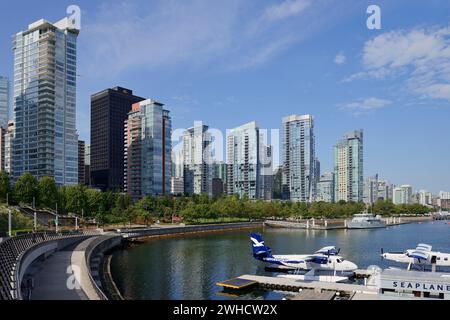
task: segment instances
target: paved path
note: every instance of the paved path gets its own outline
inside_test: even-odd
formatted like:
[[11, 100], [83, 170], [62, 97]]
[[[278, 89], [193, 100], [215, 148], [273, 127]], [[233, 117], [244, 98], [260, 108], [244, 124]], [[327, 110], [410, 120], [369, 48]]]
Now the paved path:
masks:
[[34, 279], [34, 289], [31, 295], [31, 300], [97, 300], [98, 296], [89, 279], [87, 266], [85, 262], [85, 249], [97, 237], [93, 237], [76, 244], [67, 248], [63, 251], [56, 252], [44, 261], [36, 264], [32, 272]]

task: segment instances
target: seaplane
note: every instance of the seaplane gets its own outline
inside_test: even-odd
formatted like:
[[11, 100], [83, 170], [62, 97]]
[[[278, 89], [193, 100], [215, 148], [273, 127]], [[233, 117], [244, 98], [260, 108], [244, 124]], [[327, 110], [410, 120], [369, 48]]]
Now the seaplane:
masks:
[[314, 275], [314, 271], [321, 271], [342, 272], [340, 273], [349, 272], [353, 273], [357, 269], [357, 265], [342, 258], [339, 254], [340, 250], [336, 250], [336, 247], [332, 246], [325, 247], [317, 251], [313, 254], [293, 255], [272, 255], [272, 251], [270, 247], [266, 246], [261, 234], [256, 233], [252, 233], [250, 237], [253, 251], [253, 257], [257, 260], [265, 263], [267, 268], [300, 271], [311, 271], [310, 275]]
[[406, 264], [408, 265], [407, 270], [411, 270], [412, 266], [418, 266], [424, 268], [427, 266], [433, 266], [450, 267], [450, 254], [433, 251], [431, 245], [421, 243], [417, 245], [416, 249], [409, 249], [403, 252], [385, 252], [381, 248], [381, 258], [387, 260], [396, 262]]

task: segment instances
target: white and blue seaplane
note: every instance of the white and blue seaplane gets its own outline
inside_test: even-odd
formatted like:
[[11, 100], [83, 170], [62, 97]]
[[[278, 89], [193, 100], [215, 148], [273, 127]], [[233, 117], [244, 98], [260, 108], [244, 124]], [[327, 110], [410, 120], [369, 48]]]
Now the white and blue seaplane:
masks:
[[385, 252], [381, 248], [381, 257], [386, 260], [393, 261], [399, 263], [407, 264], [407, 270], [411, 270], [413, 267], [417, 267], [422, 268], [430, 266], [445, 267], [450, 267], [450, 253], [444, 253], [433, 251], [431, 245], [421, 243], [417, 245], [416, 249], [408, 249], [403, 252]]
[[333, 246], [328, 246], [321, 249], [312, 254], [278, 255], [273, 255], [270, 247], [266, 246], [261, 234], [256, 233], [252, 233], [250, 237], [252, 246], [253, 256], [256, 260], [263, 262], [267, 268], [273, 269], [292, 270], [294, 274], [279, 275], [278, 277], [291, 278], [302, 280], [311, 280], [333, 282], [337, 282], [347, 280], [349, 275], [353, 275], [357, 268], [356, 264], [343, 258], [339, 255], [340, 251]]

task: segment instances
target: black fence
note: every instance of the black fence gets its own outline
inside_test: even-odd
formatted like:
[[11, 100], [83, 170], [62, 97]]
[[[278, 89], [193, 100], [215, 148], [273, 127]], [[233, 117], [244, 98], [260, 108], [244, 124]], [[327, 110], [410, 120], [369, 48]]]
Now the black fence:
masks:
[[84, 236], [88, 235], [82, 231], [68, 231], [66, 232], [57, 232], [33, 233], [4, 239], [4, 241], [0, 243], [0, 300], [13, 300], [17, 299], [17, 291], [21, 289], [17, 287], [16, 270], [18, 267], [17, 263], [22, 254], [35, 246], [48, 241]]

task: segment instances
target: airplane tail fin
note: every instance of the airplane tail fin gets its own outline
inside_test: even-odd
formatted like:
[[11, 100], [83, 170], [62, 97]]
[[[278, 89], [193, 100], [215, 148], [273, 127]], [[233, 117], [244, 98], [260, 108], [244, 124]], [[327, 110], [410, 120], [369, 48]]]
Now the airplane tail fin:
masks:
[[257, 259], [261, 260], [263, 258], [272, 257], [271, 249], [265, 245], [265, 243], [260, 233], [252, 233], [250, 237], [252, 246], [253, 256]]

